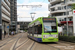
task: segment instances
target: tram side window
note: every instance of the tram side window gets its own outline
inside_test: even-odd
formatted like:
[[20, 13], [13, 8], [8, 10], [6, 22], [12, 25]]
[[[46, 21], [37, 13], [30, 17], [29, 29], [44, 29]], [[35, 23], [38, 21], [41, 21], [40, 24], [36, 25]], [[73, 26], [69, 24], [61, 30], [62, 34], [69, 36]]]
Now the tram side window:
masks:
[[33, 35], [35, 33], [35, 29], [33, 25], [32, 30]]
[[38, 27], [36, 26], [34, 26], [34, 34], [37, 34], [38, 32]]
[[28, 34], [29, 32], [29, 27], [28, 29]]
[[36, 34], [36, 27], [34, 25], [34, 34]]
[[33, 32], [33, 26], [31, 29], [31, 35]]
[[29, 33], [32, 34], [32, 27], [29, 28]]
[[52, 32], [57, 32], [57, 27], [56, 26], [52, 26]]
[[41, 34], [42, 32], [42, 25], [38, 25], [38, 34]]
[[29, 29], [29, 34], [31, 34], [31, 26]]

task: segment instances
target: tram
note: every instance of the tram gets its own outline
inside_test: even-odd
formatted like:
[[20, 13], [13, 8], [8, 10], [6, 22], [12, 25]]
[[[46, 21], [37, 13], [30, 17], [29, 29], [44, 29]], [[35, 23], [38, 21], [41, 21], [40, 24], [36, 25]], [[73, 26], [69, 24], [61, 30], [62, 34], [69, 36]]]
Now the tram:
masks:
[[28, 37], [38, 42], [58, 42], [58, 26], [57, 19], [55, 18], [43, 17], [41, 17], [37, 19], [30, 23], [29, 22], [28, 29]]

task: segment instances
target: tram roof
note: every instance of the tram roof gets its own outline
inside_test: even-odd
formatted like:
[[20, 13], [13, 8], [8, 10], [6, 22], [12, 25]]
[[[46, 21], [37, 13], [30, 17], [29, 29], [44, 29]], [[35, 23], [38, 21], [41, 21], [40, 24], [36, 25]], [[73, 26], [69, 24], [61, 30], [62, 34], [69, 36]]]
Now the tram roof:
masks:
[[40, 17], [36, 19], [30, 23], [29, 24], [29, 25], [37, 21], [40, 21], [40, 19], [45, 18], [56, 18], [54, 17]]

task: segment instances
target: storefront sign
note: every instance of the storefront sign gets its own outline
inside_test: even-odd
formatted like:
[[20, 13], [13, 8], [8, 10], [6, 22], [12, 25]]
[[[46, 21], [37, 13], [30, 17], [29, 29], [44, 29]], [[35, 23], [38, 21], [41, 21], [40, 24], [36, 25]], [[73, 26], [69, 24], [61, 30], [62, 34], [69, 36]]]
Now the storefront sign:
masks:
[[73, 27], [74, 33], [73, 31], [75, 37], [75, 10], [73, 10]]

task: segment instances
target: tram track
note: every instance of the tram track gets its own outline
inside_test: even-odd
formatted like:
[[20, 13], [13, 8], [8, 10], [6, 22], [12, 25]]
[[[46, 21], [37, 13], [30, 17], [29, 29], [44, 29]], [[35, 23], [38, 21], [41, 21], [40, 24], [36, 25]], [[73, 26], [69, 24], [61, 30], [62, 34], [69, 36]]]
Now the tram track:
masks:
[[[2, 42], [0, 44], [2, 44], [2, 45], [0, 45], [0, 48], [4, 46], [7, 44], [12, 40], [17, 37], [20, 36], [20, 35], [17, 36], [7, 40], [6, 42], [4, 41], [4, 42]], [[5, 42], [5, 43], [4, 42]], [[3, 44], [2, 43], [3, 43]]]
[[[2, 50], [8, 46], [9, 46], [9, 44], [14, 44], [12, 43], [21, 37], [23, 36], [19, 34], [18, 36], [14, 37], [9, 40], [7, 40], [7, 42], [2, 45], [1, 45], [0, 49]], [[12, 47], [8, 48], [9, 49]], [[11, 46], [12, 45], [10, 45], [10, 46]]]
[[23, 36], [23, 35], [19, 37], [16, 41], [13, 47], [13, 50], [15, 50], [15, 48], [19, 39]]
[[32, 50], [33, 46], [34, 48], [35, 43], [34, 41], [33, 43], [29, 50]]
[[25, 41], [17, 46], [13, 47], [16, 49], [13, 50], [18, 50], [20, 48], [22, 48], [20, 47], [27, 43], [30, 39], [26, 39]]
[[29, 40], [30, 39], [27, 39], [15, 48], [16, 50], [18, 48]]
[[17, 46], [18, 41], [22, 38], [18, 38], [15, 43], [12, 49], [12, 50], [16, 50], [17, 49], [24, 44], [30, 40], [27, 38], [26, 39], [26, 40]]
[[16, 37], [14, 37], [12, 38], [10, 38], [8, 39], [0, 42], [0, 44], [4, 43], [6, 41], [6, 42], [14, 38]]

